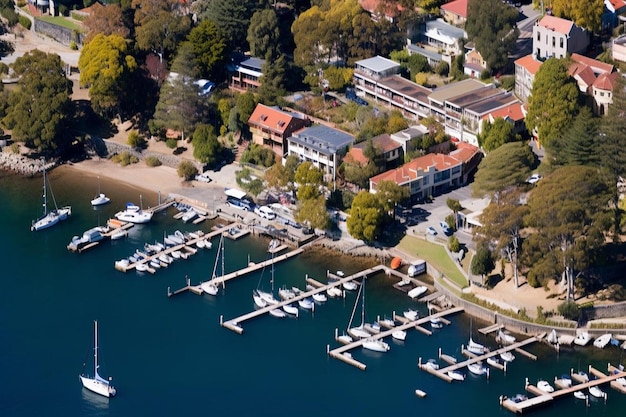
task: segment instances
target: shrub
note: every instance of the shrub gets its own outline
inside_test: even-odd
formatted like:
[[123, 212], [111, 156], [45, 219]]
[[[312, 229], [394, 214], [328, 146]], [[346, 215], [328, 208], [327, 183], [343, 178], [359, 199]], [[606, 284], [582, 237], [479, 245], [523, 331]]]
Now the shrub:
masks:
[[176, 149], [176, 148], [178, 144], [178, 140], [174, 138], [167, 138], [166, 141], [166, 146], [171, 149]]
[[162, 165], [162, 163], [158, 157], [154, 156], [150, 156], [144, 159], [147, 166], [152, 167], [157, 167]]
[[114, 163], [118, 163], [122, 166], [125, 166], [139, 162], [139, 158], [132, 154], [128, 152], [122, 152], [121, 154], [117, 154], [112, 157], [111, 159]]
[[19, 22], [25, 29], [30, 30], [31, 28], [32, 23], [31, 20], [24, 16], [19, 15], [18, 20]]
[[73, 50], [78, 50], [78, 46], [76, 42], [72, 40], [69, 45], [70, 49]]
[[16, 142], [10, 145], [10, 151], [14, 154], [19, 154], [20, 152], [20, 145]]
[[450, 236], [448, 240], [448, 248], [451, 252], [456, 253], [460, 251], [460, 243], [457, 237], [455, 236]]
[[147, 143], [144, 137], [137, 132], [137, 131], [134, 130], [130, 132], [127, 140], [127, 144], [132, 147], [138, 149], [143, 149], [146, 147]]
[[195, 165], [189, 161], [182, 161], [179, 165], [177, 169], [178, 176], [183, 178], [185, 181], [189, 181], [193, 179], [198, 173], [198, 171]]
[[571, 301], [566, 301], [558, 306], [558, 311], [564, 318], [577, 321], [580, 317], [580, 308], [575, 302]]

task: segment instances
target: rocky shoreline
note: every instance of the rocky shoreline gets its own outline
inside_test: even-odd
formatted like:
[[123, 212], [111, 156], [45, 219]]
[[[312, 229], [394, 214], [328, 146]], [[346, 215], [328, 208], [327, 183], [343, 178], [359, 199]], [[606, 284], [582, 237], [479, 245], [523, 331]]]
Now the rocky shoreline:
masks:
[[[9, 152], [0, 152], [0, 169], [8, 170], [27, 177], [34, 177], [42, 172], [42, 162], [25, 156], [16, 154]], [[53, 162], [49, 162], [45, 164], [46, 171], [57, 165]]]

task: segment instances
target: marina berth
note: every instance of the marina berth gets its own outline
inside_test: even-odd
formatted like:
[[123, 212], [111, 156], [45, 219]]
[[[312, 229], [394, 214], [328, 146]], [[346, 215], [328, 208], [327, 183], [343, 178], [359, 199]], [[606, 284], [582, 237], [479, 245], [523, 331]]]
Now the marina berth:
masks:
[[577, 332], [573, 343], [579, 346], [586, 346], [592, 339], [590, 335], [587, 331], [579, 331], [581, 330], [577, 331]]
[[612, 335], [613, 334], [607, 333], [606, 333], [595, 339], [593, 343], [594, 346], [601, 349], [605, 348], [609, 343], [611, 341]]
[[138, 206], [130, 202], [126, 204], [125, 209], [116, 213], [114, 216], [119, 220], [127, 222], [138, 224], [144, 224], [150, 222], [153, 216], [153, 211], [144, 211]]

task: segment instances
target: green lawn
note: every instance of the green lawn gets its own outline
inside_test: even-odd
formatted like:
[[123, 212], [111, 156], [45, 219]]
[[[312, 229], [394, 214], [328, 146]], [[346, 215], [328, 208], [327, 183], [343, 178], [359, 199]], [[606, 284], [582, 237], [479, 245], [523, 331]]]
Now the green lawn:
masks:
[[80, 32], [82, 31], [82, 26], [64, 17], [60, 16], [41, 16], [36, 18], [37, 19], [60, 26], [73, 30]]
[[462, 288], [468, 285], [466, 277], [462, 274], [447, 253], [443, 246], [429, 242], [423, 239], [410, 236], [405, 236], [401, 241], [399, 245], [400, 249], [409, 254], [426, 261], [432, 265], [449, 279], [457, 284]]

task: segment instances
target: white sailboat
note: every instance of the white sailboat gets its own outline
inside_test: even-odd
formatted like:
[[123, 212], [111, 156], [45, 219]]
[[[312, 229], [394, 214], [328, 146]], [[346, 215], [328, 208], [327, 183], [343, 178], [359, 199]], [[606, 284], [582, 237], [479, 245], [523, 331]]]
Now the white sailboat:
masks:
[[108, 197], [103, 193], [101, 193], [100, 184], [100, 177], [98, 177], [98, 194], [91, 201], [91, 205], [95, 207], [107, 204], [110, 202], [110, 198]]
[[273, 262], [274, 252], [268, 249], [268, 252], [270, 252], [272, 257], [271, 270], [271, 276], [270, 280], [271, 286], [271, 291], [264, 291], [260, 289], [260, 285], [263, 278], [263, 272], [261, 275], [257, 289], [253, 291], [253, 299], [255, 303], [258, 307], [262, 308], [268, 305], [274, 305], [280, 302], [274, 296], [274, 264]]
[[43, 206], [44, 210], [43, 215], [36, 220], [32, 222], [31, 231], [37, 231], [48, 228], [55, 225], [60, 221], [67, 219], [67, 217], [71, 215], [71, 206], [66, 206], [59, 208], [56, 205], [56, 201], [50, 187], [51, 194], [55, 207], [53, 210], [48, 211], [47, 200], [47, 191], [48, 185], [46, 177], [45, 165], [43, 171]]
[[[368, 338], [372, 335], [364, 328], [365, 324], [365, 289], [364, 291], [366, 277], [364, 277], [362, 285], [359, 287], [359, 291], [356, 298], [355, 303], [350, 320], [347, 331], [349, 335], [355, 339], [361, 339]], [[361, 303], [361, 322], [359, 326], [351, 327], [354, 317], [355, 311], [360, 301]]]
[[369, 350], [379, 352], [386, 352], [390, 350], [390, 345], [385, 342], [381, 339], [368, 338], [364, 340], [362, 345], [364, 349], [368, 349]]
[[[223, 278], [224, 272], [224, 239], [223, 235], [221, 235], [218, 247], [216, 254], [216, 258], [212, 275], [212, 279], [208, 281], [204, 282], [200, 285], [201, 289], [206, 293], [210, 295], [217, 295], [219, 290], [215, 282], [217, 278], [216, 272], [218, 261], [221, 256], [221, 275]], [[222, 286], [224, 283], [222, 280]]]
[[83, 387], [91, 391], [106, 397], [111, 397], [116, 395], [116, 390], [110, 383], [111, 378], [107, 380], [101, 377], [98, 372], [99, 365], [98, 362], [98, 322], [94, 320], [94, 373], [93, 377], [90, 377], [83, 372], [79, 377], [82, 383]]

